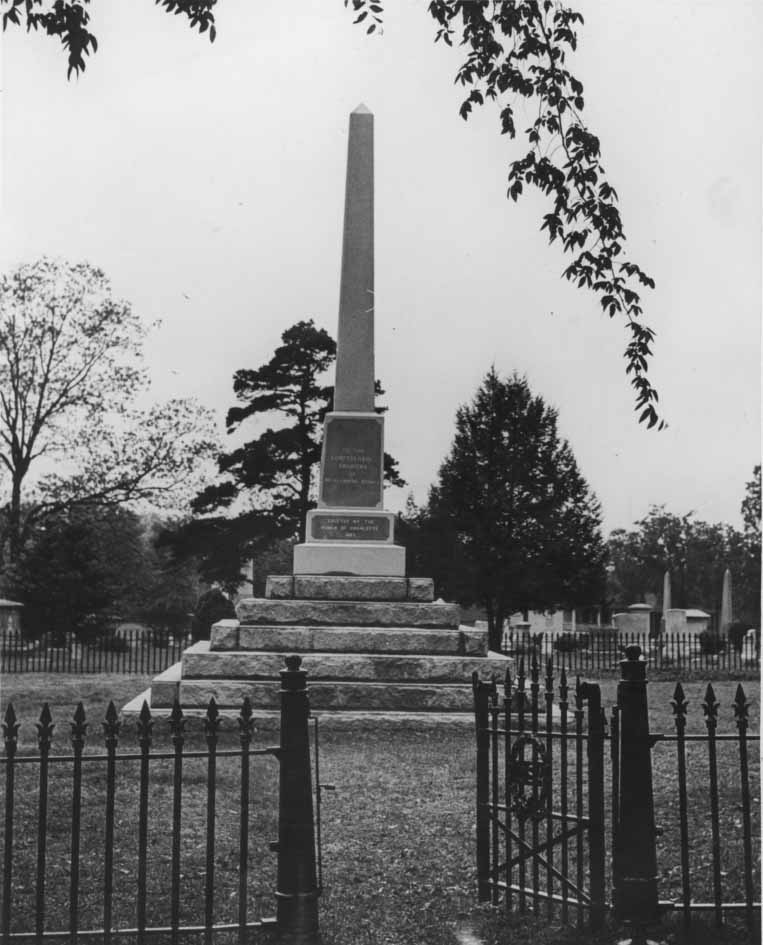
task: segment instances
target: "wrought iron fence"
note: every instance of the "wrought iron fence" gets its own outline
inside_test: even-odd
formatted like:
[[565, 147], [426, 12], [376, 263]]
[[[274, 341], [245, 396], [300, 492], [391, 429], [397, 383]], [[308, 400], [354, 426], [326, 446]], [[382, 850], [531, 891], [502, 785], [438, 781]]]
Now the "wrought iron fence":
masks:
[[[12, 705], [8, 706], [2, 727], [4, 740], [2, 903], [0, 907], [0, 941], [5, 943], [36, 940], [103, 941], [129, 936], [141, 943], [157, 938], [175, 944], [188, 933], [200, 934], [207, 945], [221, 932], [243, 944], [255, 933], [273, 927], [281, 933], [301, 934], [307, 944], [317, 940], [317, 874], [308, 724], [309, 704], [298, 657], [290, 657], [282, 674], [280, 744], [259, 746], [251, 704], [245, 700], [235, 721], [225, 719], [212, 699], [202, 720], [187, 717], [176, 703], [168, 719], [154, 718], [145, 703], [136, 721], [123, 723], [111, 702], [100, 725], [87, 718], [80, 702], [65, 734], [57, 728], [46, 703], [40, 714], [33, 739], [22, 733]], [[271, 903], [276, 906], [275, 916], [262, 915]], [[271, 770], [267, 758], [279, 761]]]
[[561, 633], [518, 631], [506, 631], [503, 638], [503, 651], [509, 655], [544, 660], [552, 656], [555, 667], [582, 674], [597, 674], [618, 671], [627, 646], [638, 644], [651, 670], [664, 672], [691, 671], [750, 672], [757, 675], [760, 667], [759, 637], [752, 634], [736, 642], [725, 636], [666, 633], [651, 638], [648, 633], [619, 632], [614, 629], [592, 629], [584, 631], [566, 631]]
[[[732, 717], [720, 718], [718, 699], [711, 683], [692, 714], [681, 682], [676, 685], [671, 704], [675, 732], [650, 733], [646, 664], [638, 646], [630, 645], [621, 663], [617, 697], [606, 732], [598, 685], [584, 682], [568, 687], [566, 671], [562, 666], [557, 687], [553, 660], [546, 660], [544, 677], [536, 655], [526, 676], [524, 656], [500, 686], [474, 679], [477, 761], [476, 794], [477, 867], [480, 899], [560, 918], [564, 923], [599, 925], [605, 908], [635, 927], [650, 925], [667, 912], [678, 912], [688, 928], [695, 913], [711, 913], [717, 926], [738, 915], [753, 933], [759, 929], [761, 904], [756, 897], [761, 883], [759, 732], [750, 732], [749, 703], [743, 685], [736, 686]], [[603, 745], [609, 741], [611, 765], [603, 766]]]
[[190, 641], [187, 637], [157, 637], [152, 634], [135, 630], [121, 630], [114, 634], [85, 643], [72, 638], [60, 645], [53, 645], [45, 640], [29, 641], [17, 633], [0, 633], [0, 673], [62, 673], [73, 674], [88, 673], [151, 674], [160, 673], [179, 659]]
[[[759, 920], [761, 903], [754, 898], [760, 886], [760, 798], [759, 733], [749, 731], [749, 703], [742, 684], [738, 684], [733, 705], [733, 732], [718, 732], [720, 706], [712, 685], [708, 683], [701, 709], [705, 733], [687, 733], [688, 703], [682, 685], [677, 683], [672, 703], [676, 733], [658, 733], [651, 737], [659, 752], [675, 750], [675, 769], [668, 776], [677, 789], [677, 804], [660, 812], [660, 834], [671, 844], [680, 843], [680, 869], [673, 871], [671, 884], [666, 891], [673, 894], [680, 885], [680, 895], [660, 900], [662, 910], [681, 910], [685, 927], [690, 924], [693, 912], [713, 912], [716, 925], [721, 926], [727, 913], [742, 912], [749, 928]], [[710, 849], [703, 851], [696, 841], [696, 833], [710, 820]], [[658, 865], [665, 852], [662, 843], [658, 848]], [[730, 887], [734, 898], [727, 897]]]

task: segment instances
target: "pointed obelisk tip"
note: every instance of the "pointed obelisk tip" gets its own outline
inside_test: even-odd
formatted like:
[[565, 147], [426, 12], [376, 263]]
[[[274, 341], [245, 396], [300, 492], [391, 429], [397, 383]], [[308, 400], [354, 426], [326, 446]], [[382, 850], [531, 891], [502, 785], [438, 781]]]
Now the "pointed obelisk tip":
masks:
[[369, 108], [362, 103], [355, 108], [351, 114], [355, 115], [356, 114], [373, 115]]

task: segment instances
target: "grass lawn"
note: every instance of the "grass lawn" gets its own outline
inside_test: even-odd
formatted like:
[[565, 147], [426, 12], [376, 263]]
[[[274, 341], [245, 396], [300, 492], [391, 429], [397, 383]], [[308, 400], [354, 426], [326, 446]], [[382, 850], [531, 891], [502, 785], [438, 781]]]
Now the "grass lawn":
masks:
[[[415, 732], [369, 726], [348, 732], [323, 727], [320, 745], [322, 783], [335, 785], [323, 795], [323, 846], [324, 892], [321, 902], [321, 926], [325, 945], [413, 945], [417, 943], [532, 943], [593, 942], [591, 935], [562, 929], [558, 921], [526, 920], [477, 904], [474, 853], [474, 737], [471, 728], [423, 728]], [[49, 700], [57, 727], [55, 751], [68, 751], [69, 720], [79, 699], [84, 703], [96, 752], [100, 742], [100, 722], [110, 697], [119, 707], [148, 685], [148, 677], [24, 675], [2, 679], [1, 708], [11, 700], [21, 721], [20, 751], [34, 751], [36, 721], [42, 701]], [[268, 757], [253, 761], [250, 910], [273, 912], [274, 856], [266, 846], [276, 835], [277, 763]], [[188, 761], [184, 769], [182, 845], [182, 914], [187, 923], [203, 918], [206, 761]], [[239, 782], [236, 758], [218, 761], [215, 881], [215, 920], [234, 919], [237, 906]], [[48, 928], [67, 927], [71, 806], [71, 766], [51, 767], [51, 810], [48, 837]], [[165, 924], [168, 920], [172, 763], [156, 761], [151, 770], [148, 898], [150, 923]], [[33, 928], [36, 849], [36, 765], [18, 766], [16, 801], [16, 864], [14, 870], [14, 929]], [[80, 913], [83, 927], [98, 927], [102, 899], [103, 765], [92, 763], [84, 775]], [[658, 849], [660, 897], [675, 899], [680, 895], [675, 745], [659, 744], [653, 754], [657, 820], [665, 830]], [[119, 901], [115, 917], [121, 924], [134, 925], [138, 762], [123, 762], [119, 768], [116, 878]], [[740, 808], [735, 745], [729, 742], [719, 749], [723, 851], [724, 898], [742, 899]], [[699, 742], [689, 755], [692, 879], [706, 899], [711, 874], [706, 746]], [[735, 924], [720, 933], [698, 920], [687, 939], [682, 937], [677, 923], [668, 923], [662, 939], [695, 943], [758, 941]], [[651, 731], [673, 733], [671, 700], [675, 683], [653, 682], [649, 686]], [[737, 683], [712, 683], [720, 704], [719, 731], [734, 731], [732, 703]], [[688, 682], [684, 687], [689, 703], [689, 731], [704, 732], [701, 703], [706, 685]], [[750, 746], [755, 836], [759, 835], [759, 753]], [[758, 683], [745, 682], [753, 731], [759, 729], [760, 695]], [[123, 725], [122, 750], [136, 746], [133, 721]], [[617, 681], [602, 681], [603, 705], [613, 705]], [[156, 722], [154, 748], [169, 747], [165, 723]], [[190, 726], [188, 747], [204, 747], [197, 726]], [[231, 748], [238, 744], [234, 728], [223, 734]], [[273, 743], [273, 732], [258, 734], [258, 744]], [[759, 848], [756, 844], [756, 890], [760, 887]], [[609, 943], [618, 937], [610, 928], [598, 940]]]

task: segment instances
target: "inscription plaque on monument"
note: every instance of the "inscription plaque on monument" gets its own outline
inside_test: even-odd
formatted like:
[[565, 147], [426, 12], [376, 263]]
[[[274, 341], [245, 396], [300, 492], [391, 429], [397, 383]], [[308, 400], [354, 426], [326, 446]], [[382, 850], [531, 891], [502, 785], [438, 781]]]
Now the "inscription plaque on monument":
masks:
[[387, 541], [390, 537], [390, 521], [388, 517], [376, 515], [327, 514], [313, 513], [310, 520], [310, 538], [314, 540], [365, 541]]
[[319, 506], [340, 507], [382, 508], [383, 439], [381, 418], [372, 416], [345, 416], [329, 415], [326, 419], [320, 482]]

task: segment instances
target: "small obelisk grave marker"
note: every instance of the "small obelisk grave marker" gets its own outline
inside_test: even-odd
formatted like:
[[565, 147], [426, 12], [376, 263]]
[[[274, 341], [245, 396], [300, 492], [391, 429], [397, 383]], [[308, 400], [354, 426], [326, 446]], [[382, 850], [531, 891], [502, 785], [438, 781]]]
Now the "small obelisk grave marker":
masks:
[[373, 114], [362, 104], [350, 114], [334, 406], [334, 410], [326, 416], [319, 482], [318, 508], [307, 514], [306, 542], [294, 548], [294, 574], [324, 574], [405, 576], [405, 551], [394, 543], [394, 514], [383, 511], [383, 416], [374, 412], [374, 245]]

